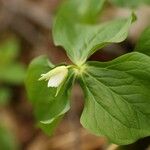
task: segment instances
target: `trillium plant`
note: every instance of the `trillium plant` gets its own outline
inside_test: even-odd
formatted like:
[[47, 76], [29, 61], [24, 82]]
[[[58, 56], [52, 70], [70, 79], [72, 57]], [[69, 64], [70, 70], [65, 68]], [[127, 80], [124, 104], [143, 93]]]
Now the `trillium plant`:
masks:
[[[88, 61], [88, 59], [92, 54], [111, 43], [118, 43], [124, 41], [127, 37], [131, 25], [135, 20], [136, 16], [132, 13], [126, 18], [122, 18], [111, 20], [104, 22], [97, 23], [97, 19], [101, 13], [105, 0], [66, 0], [60, 7], [55, 19], [53, 26], [53, 38], [56, 46], [62, 46], [65, 50], [72, 63], [67, 65], [63, 64], [54, 65], [48, 60], [47, 56], [39, 56], [32, 61], [28, 69], [26, 80], [26, 87], [29, 99], [32, 103], [34, 111], [39, 127], [46, 133], [51, 134], [66, 113], [70, 108], [70, 101], [69, 99], [72, 87], [74, 82], [78, 82], [83, 90], [84, 94], [84, 107], [80, 121], [83, 127], [85, 128], [95, 135], [107, 137], [110, 142], [120, 145], [124, 145], [132, 143], [139, 139], [150, 135], [150, 56], [143, 54], [146, 43], [142, 48], [141, 40], [140, 39], [135, 51], [123, 55], [111, 61], [106, 62], [92, 61]], [[139, 52], [141, 48], [142, 53]], [[146, 42], [146, 39], [142, 41]]]

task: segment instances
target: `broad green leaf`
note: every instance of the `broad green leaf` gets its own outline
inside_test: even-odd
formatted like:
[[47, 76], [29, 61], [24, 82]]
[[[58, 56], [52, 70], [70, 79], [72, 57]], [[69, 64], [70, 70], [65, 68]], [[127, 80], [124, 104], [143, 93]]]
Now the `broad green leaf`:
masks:
[[[72, 81], [73, 75], [72, 71], [69, 71], [69, 74], [64, 84], [60, 90], [57, 96], [56, 95], [55, 97], [57, 88], [48, 88], [47, 86], [47, 82], [45, 81], [38, 81], [39, 77], [40, 79], [41, 74], [46, 73], [52, 69], [53, 68], [52, 64], [50, 67], [49, 65], [47, 57], [43, 56], [37, 58], [31, 63], [27, 72], [26, 83], [26, 87], [29, 99], [32, 103], [35, 114], [37, 121], [41, 121], [39, 122], [43, 123], [42, 128], [44, 127], [44, 130], [51, 130], [46, 127], [48, 124], [52, 127], [55, 122], [58, 122], [54, 120], [58, 120], [59, 116], [61, 116], [68, 111], [70, 107], [70, 103], [68, 99], [68, 95], [70, 94], [70, 88], [72, 84]], [[45, 127], [44, 125], [45, 123]]]
[[140, 38], [138, 42], [137, 43], [136, 48], [135, 46], [135, 51], [136, 51], [146, 54], [150, 56], [150, 25], [149, 27], [145, 29]]
[[85, 106], [81, 117], [81, 121], [82, 125], [90, 131], [96, 134], [96, 135], [105, 136], [112, 142], [121, 145], [125, 145], [133, 142], [143, 137], [150, 135], [150, 64], [150, 57], [140, 53], [135, 52], [126, 54], [112, 61], [108, 62], [88, 62], [85, 70], [82, 76], [82, 80], [81, 84], [83, 88], [85, 95]]
[[[74, 57], [73, 59], [72, 56], [70, 56], [70, 53], [75, 53], [72, 50], [76, 49], [77, 52], [79, 50], [74, 47], [74, 45], [75, 45], [80, 47], [80, 43], [75, 43], [80, 41], [79, 40], [81, 39], [78, 39], [79, 33], [83, 30], [84, 26], [80, 27], [80, 25], [77, 25], [75, 28], [76, 24], [82, 23], [85, 24], [91, 24], [95, 23], [102, 8], [105, 1], [106, 0], [66, 0], [61, 6], [59, 9], [58, 13], [53, 26], [53, 36], [55, 45], [59, 45], [63, 47], [64, 47], [67, 52], [68, 56], [69, 55], [71, 60], [74, 61]], [[73, 46], [70, 45], [74, 44], [73, 45]], [[83, 38], [82, 41], [84, 40]], [[81, 27], [81, 31], [80, 29]]]
[[11, 94], [11, 91], [7, 88], [0, 88], [0, 107], [3, 106], [7, 105], [9, 102]]
[[15, 150], [19, 149], [18, 146], [18, 144], [13, 134], [4, 127], [1, 125], [0, 126], [0, 149], [3, 150]]
[[136, 7], [140, 5], [145, 3], [146, 4], [150, 4], [150, 0], [108, 0], [111, 2], [117, 5], [124, 7]]
[[[132, 15], [127, 19], [117, 19], [113, 21], [109, 21], [104, 23], [102, 23], [99, 25], [93, 25], [82, 23], [72, 14], [68, 15], [72, 11], [70, 10], [73, 6], [77, 8], [81, 5], [76, 6], [72, 5], [75, 3], [68, 4], [68, 2], [65, 6], [64, 4], [61, 9], [56, 18], [53, 28], [53, 36], [55, 45], [64, 47], [70, 59], [76, 64], [80, 65], [84, 63], [90, 55], [91, 55], [96, 51], [105, 46], [111, 43], [116, 43], [121, 42], [127, 37], [128, 31], [131, 25], [131, 24], [135, 17], [136, 16]], [[76, 14], [78, 9], [72, 12]], [[92, 12], [94, 10], [94, 6], [93, 9], [88, 9]], [[79, 4], [83, 2], [81, 0]], [[91, 1], [91, 5], [93, 4]]]

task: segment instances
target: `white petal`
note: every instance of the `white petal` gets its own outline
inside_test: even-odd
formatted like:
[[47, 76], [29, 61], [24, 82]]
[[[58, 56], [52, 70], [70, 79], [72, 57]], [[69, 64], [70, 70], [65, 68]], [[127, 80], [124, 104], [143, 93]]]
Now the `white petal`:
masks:
[[61, 73], [57, 74], [51, 77], [48, 82], [48, 87], [58, 87], [63, 81], [65, 77], [65, 74]]

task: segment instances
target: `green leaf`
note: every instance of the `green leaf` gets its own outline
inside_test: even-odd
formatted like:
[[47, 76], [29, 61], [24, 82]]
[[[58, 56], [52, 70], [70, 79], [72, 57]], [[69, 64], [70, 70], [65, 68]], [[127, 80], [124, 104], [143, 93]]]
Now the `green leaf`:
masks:
[[146, 28], [142, 34], [138, 42], [137, 43], [136, 48], [135, 46], [135, 51], [136, 51], [146, 54], [150, 56], [150, 26]]
[[150, 4], [150, 0], [108, 0], [111, 2], [119, 6], [126, 7], [136, 7], [140, 5], [145, 3], [146, 4]]
[[[117, 19], [113, 21], [109, 21], [105, 23], [101, 23], [100, 25], [93, 25], [82, 23], [81, 23], [80, 19], [76, 19], [76, 15], [75, 17], [74, 14], [78, 13], [76, 8], [75, 11], [71, 10], [73, 6], [74, 7], [78, 8], [80, 3], [82, 4], [82, 0], [77, 6], [72, 3], [68, 1], [68, 3], [63, 5], [61, 9], [56, 18], [53, 28], [53, 36], [55, 45], [64, 47], [66, 51], [68, 56], [75, 64], [80, 65], [84, 63], [87, 59], [90, 56], [96, 51], [107, 45], [111, 43], [116, 43], [121, 42], [127, 37], [128, 31], [135, 16], [131, 15], [128, 19]], [[93, 6], [90, 10], [91, 13], [94, 9], [94, 7]], [[92, 6], [94, 2], [91, 1]], [[99, 5], [103, 5], [100, 2]], [[71, 14], [69, 13], [72, 12]]]
[[[95, 23], [102, 8], [105, 1], [106, 0], [67, 0], [60, 7], [53, 26], [53, 36], [55, 45], [64, 47], [67, 52], [68, 56], [70, 56], [70, 59], [75, 62], [70, 53], [74, 53], [74, 50], [78, 51], [78, 49], [76, 49], [75, 45], [80, 47], [80, 44], [75, 42], [80, 42], [78, 41], [81, 39], [78, 39], [78, 38], [79, 34], [85, 26], [80, 27], [80, 25], [78, 25], [75, 28], [76, 24], [82, 23], [85, 24], [91, 24]], [[84, 30], [83, 33], [84, 35]], [[72, 45], [73, 43], [73, 47]]]
[[[73, 75], [72, 71], [69, 71], [69, 74], [64, 84], [60, 90], [57, 96], [55, 96], [57, 88], [48, 88], [47, 86], [47, 82], [42, 80], [43, 81], [38, 81], [39, 77], [40, 79], [41, 74], [46, 73], [52, 69], [53, 69], [53, 65], [49, 66], [50, 63], [48, 63], [48, 58], [44, 56], [42, 56], [33, 60], [29, 67], [28, 71], [27, 72], [26, 83], [26, 87], [29, 99], [32, 102], [36, 118], [36, 120], [44, 124], [42, 126], [40, 125], [42, 129], [50, 131], [50, 129], [48, 129], [48, 125], [49, 123], [49, 127], [55, 125], [57, 118], [58, 118], [68, 111], [70, 107], [70, 103], [68, 99], [68, 95], [70, 95], [70, 88], [72, 84], [72, 81]], [[45, 123], [45, 127], [44, 125]]]
[[150, 61], [150, 57], [140, 53], [134, 52], [122, 56], [112, 61], [108, 62], [88, 62], [85, 70], [83, 75], [81, 84], [83, 88], [85, 95], [85, 106], [81, 118], [81, 122], [83, 126], [96, 135], [105, 136], [112, 142], [121, 145], [125, 145], [133, 142], [143, 137], [150, 135], [150, 80], [150, 66], [149, 68]]
[[19, 149], [18, 146], [18, 144], [13, 134], [4, 127], [1, 125], [0, 126], [0, 146], [1, 150], [15, 150]]

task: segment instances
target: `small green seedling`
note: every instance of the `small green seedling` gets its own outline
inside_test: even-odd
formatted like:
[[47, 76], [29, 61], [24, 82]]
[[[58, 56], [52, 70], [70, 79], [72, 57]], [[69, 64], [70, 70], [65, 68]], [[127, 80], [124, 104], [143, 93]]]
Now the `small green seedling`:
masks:
[[72, 62], [70, 65], [53, 65], [46, 56], [41, 56], [33, 60], [28, 69], [26, 80], [26, 86], [29, 99], [33, 104], [35, 115], [39, 125], [46, 133], [51, 134], [70, 107], [70, 102], [69, 100], [71, 88], [76, 80], [80, 84], [84, 94], [84, 108], [82, 113], [80, 122], [86, 129], [98, 136], [105, 136], [113, 143], [121, 145], [132, 143], [141, 138], [150, 135], [150, 57], [144, 54], [137, 52], [128, 53], [108, 62], [90, 61], [86, 61], [90, 56], [98, 50], [109, 44], [122, 42], [127, 38], [128, 32], [132, 23], [135, 19], [135, 15], [133, 14], [127, 18], [113, 20], [104, 23], [96, 24], [96, 20], [103, 7], [104, 0], [69, 0], [64, 2], [62, 6], [60, 7], [53, 26], [53, 36], [55, 45], [63, 47]]

